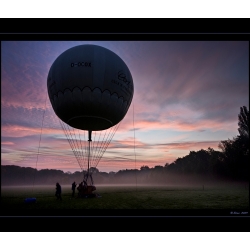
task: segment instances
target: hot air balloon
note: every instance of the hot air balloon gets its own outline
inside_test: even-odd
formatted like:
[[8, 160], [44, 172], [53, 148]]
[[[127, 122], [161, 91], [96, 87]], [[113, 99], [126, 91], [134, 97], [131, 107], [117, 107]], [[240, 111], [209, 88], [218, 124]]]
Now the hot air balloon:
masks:
[[132, 76], [126, 64], [118, 55], [106, 48], [95, 45], [80, 45], [71, 48], [65, 51], [56, 58], [49, 71], [47, 79], [47, 88], [50, 101], [55, 113], [59, 118], [63, 129], [71, 147], [82, 170], [85, 170], [86, 182], [93, 181], [88, 177], [91, 176], [90, 169], [96, 167], [105, 151], [118, 127], [120, 122], [125, 116], [130, 106], [133, 97], [134, 89]]

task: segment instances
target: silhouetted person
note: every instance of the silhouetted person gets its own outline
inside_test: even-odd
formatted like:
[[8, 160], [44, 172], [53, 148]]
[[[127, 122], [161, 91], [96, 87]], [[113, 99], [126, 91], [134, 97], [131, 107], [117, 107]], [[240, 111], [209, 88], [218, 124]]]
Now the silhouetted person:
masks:
[[83, 182], [79, 183], [79, 184], [77, 188], [78, 192], [78, 197], [81, 196], [81, 192], [83, 187]]
[[74, 181], [72, 184], [72, 197], [74, 197], [75, 193], [76, 183]]
[[61, 187], [59, 183], [57, 181], [56, 186], [56, 191], [55, 196], [58, 198], [56, 199], [62, 200], [61, 193]]

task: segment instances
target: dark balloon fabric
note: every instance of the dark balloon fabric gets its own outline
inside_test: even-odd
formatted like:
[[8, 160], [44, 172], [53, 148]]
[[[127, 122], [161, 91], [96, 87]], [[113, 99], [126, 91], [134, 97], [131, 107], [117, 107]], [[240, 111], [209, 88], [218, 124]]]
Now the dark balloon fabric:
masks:
[[56, 114], [62, 121], [75, 128], [83, 130], [98, 131], [107, 129], [119, 123], [125, 116], [133, 99], [134, 88], [132, 76], [125, 62], [117, 55], [113, 52], [100, 46], [94, 45], [80, 45], [69, 49], [64, 52], [55, 60], [50, 69], [48, 74], [47, 85], [49, 97], [53, 108]]

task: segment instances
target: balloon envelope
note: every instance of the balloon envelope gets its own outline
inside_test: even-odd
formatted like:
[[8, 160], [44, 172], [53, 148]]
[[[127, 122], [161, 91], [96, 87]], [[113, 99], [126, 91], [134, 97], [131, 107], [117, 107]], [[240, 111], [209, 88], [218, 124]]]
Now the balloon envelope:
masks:
[[96, 131], [107, 129], [119, 123], [125, 116], [131, 103], [134, 91], [133, 81], [132, 76], [125, 62], [117, 55], [113, 52], [100, 46], [94, 45], [80, 45], [69, 49], [64, 52], [56, 58], [49, 71], [47, 81], [47, 87], [50, 100], [53, 108], [56, 114], [62, 121], [75, 128], [83, 130]]

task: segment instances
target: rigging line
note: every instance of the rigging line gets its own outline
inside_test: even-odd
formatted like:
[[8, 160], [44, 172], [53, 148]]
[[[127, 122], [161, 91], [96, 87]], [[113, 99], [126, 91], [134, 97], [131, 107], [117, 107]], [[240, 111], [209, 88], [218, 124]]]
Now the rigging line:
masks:
[[[88, 154], [88, 149], [87, 151], [88, 147], [88, 140], [87, 142], [88, 135], [88, 131], [84, 130], [84, 138], [85, 152], [85, 159], [84, 172], [87, 168]], [[86, 139], [85, 137], [86, 134]]]
[[105, 149], [106, 151], [106, 147], [107, 148], [115, 133], [119, 125], [118, 124], [114, 126], [110, 132], [109, 137], [106, 142]]
[[76, 133], [77, 131], [78, 130], [72, 127], [71, 129], [72, 131], [73, 136], [72, 136], [76, 146], [77, 156], [78, 154], [79, 163], [80, 161], [82, 166], [81, 152], [79, 146], [79, 144], [78, 139]]
[[103, 146], [102, 150], [104, 150], [104, 152], [107, 147], [109, 143], [113, 136], [115, 129], [116, 131], [117, 123], [116, 125], [110, 128], [106, 139], [105, 140], [104, 146]]
[[106, 149], [108, 146], [114, 135], [118, 128], [120, 123], [118, 123], [115, 127], [114, 131], [113, 129], [113, 134], [111, 136], [108, 143], [107, 142], [106, 146], [103, 151], [101, 156], [99, 158], [97, 164], [96, 162], [96, 166], [99, 164], [100, 160], [101, 159], [103, 155], [106, 150]]
[[75, 137], [75, 142], [77, 149], [77, 156], [79, 160], [79, 161], [81, 164], [81, 168], [83, 171], [84, 167], [84, 162], [85, 160], [83, 150], [82, 142], [81, 131], [77, 129], [73, 128], [71, 128], [75, 135], [77, 134], [75, 133], [78, 133], [79, 139]]
[[91, 167], [91, 161], [92, 155], [93, 141], [92, 139], [93, 135], [93, 131], [91, 131], [91, 141], [89, 141], [89, 151], [90, 149], [89, 154], [89, 170]]
[[81, 163], [82, 166], [82, 159], [81, 150], [81, 146], [79, 136], [79, 131], [73, 128], [73, 131], [75, 136], [74, 138], [76, 142], [78, 155], [79, 160]]
[[89, 170], [91, 166], [90, 163], [91, 165], [91, 151], [92, 141], [88, 141], [88, 167], [87, 165], [88, 169], [88, 174], [89, 172]]
[[[109, 137], [110, 131], [113, 131], [111, 130], [115, 127], [112, 127], [108, 129], [105, 131], [109, 131], [108, 132], [106, 139], [104, 136], [103, 141], [103, 142], [100, 148], [99, 155], [98, 153], [97, 160], [102, 156], [105, 151], [105, 147]], [[105, 135], [106, 137], [106, 132]]]
[[88, 157], [88, 131], [84, 130], [83, 133], [84, 131], [84, 145], [85, 151], [84, 155], [85, 155], [84, 167], [84, 171], [87, 171]]
[[83, 132], [85, 132], [79, 129], [78, 132], [79, 132], [80, 148], [81, 161], [82, 165], [82, 170], [84, 169], [85, 163], [84, 147], [84, 142], [85, 144], [84, 139], [84, 137]]
[[74, 144], [75, 150], [77, 157], [77, 158], [81, 165], [82, 166], [81, 160], [79, 156], [78, 144], [78, 140], [76, 138], [75, 129], [71, 127], [68, 125], [67, 126], [67, 127], [70, 133], [72, 141]]
[[[88, 159], [87, 174], [88, 174], [87, 177], [86, 182], [88, 182], [89, 173], [90, 165], [91, 150], [91, 142], [92, 141], [88, 140]], [[90, 135], [88, 135], [88, 136], [90, 140]], [[92, 132], [88, 131], [89, 134]]]
[[97, 150], [98, 140], [97, 138], [100, 138], [98, 136], [99, 132], [95, 131], [94, 142], [95, 143], [94, 146], [93, 153], [92, 162], [92, 166], [94, 166], [95, 158], [95, 154]]
[[112, 139], [120, 124], [120, 122], [115, 126], [114, 127], [116, 128], [114, 128], [112, 136], [111, 136], [109, 141], [106, 146], [103, 152], [96, 165], [96, 167], [99, 163], [99, 162], [102, 157], [102, 156], [104, 153], [109, 144]]
[[[102, 144], [103, 146], [105, 135], [106, 137], [107, 130], [105, 130], [104, 137], [103, 135], [102, 141], [99, 148], [98, 149], [96, 157], [96, 159], [98, 159], [102, 148]], [[97, 166], [97, 165], [96, 164], [96, 166]]]
[[79, 148], [78, 143], [78, 141], [76, 137], [75, 130], [74, 128], [68, 125], [67, 126], [71, 136], [71, 138], [75, 148], [76, 156], [77, 159], [80, 164], [80, 168], [84, 167], [82, 165], [82, 163], [80, 158], [80, 154], [78, 148]]
[[74, 145], [74, 149], [75, 155], [76, 158], [79, 163], [80, 168], [83, 169], [83, 167], [81, 159], [81, 155], [79, 151], [79, 147], [78, 140], [76, 136], [75, 129], [71, 127], [68, 125], [67, 125], [69, 133], [71, 137], [72, 144]]
[[[97, 164], [96, 164], [101, 156], [102, 154], [103, 149], [105, 145], [105, 141], [108, 139], [106, 139], [108, 136], [109, 131], [110, 133], [110, 128], [104, 131], [106, 132], [104, 134], [102, 130], [100, 134], [101, 139], [99, 140], [100, 144], [98, 147], [98, 150], [96, 152], [94, 166], [97, 167]], [[102, 138], [101, 136], [102, 134]]]
[[[60, 123], [66, 137], [66, 139], [67, 139], [70, 146], [74, 154], [76, 159], [77, 159], [76, 154], [74, 150], [74, 147], [68, 134], [66, 127], [64, 126], [66, 126], [59, 118]], [[81, 167], [80, 164], [79, 166]], [[78, 163], [79, 165], [79, 162]]]
[[100, 141], [100, 137], [102, 133], [102, 129], [101, 131], [98, 131], [99, 136], [96, 144], [95, 151], [93, 157], [93, 161], [95, 164], [97, 155], [98, 150], [98, 146]]
[[81, 151], [83, 162], [83, 167], [85, 165], [85, 161], [84, 150], [82, 144], [83, 143], [84, 145], [83, 137], [82, 139], [82, 134], [85, 132], [81, 130], [79, 130], [79, 134], [81, 146]]
[[69, 132], [67, 130], [67, 125], [65, 124], [59, 119], [60, 122], [64, 132], [69, 143], [73, 152], [78, 163], [80, 167], [81, 168], [82, 168], [80, 163], [77, 157], [76, 153], [74, 149], [74, 145], [71, 138], [70, 137]]
[[[41, 129], [39, 142], [37, 155], [36, 166], [36, 170], [37, 168], [38, 158], [39, 154], [40, 146], [41, 139], [43, 127], [44, 118], [46, 109], [47, 96], [46, 94], [45, 105], [43, 115]], [[32, 193], [33, 195], [33, 191], [35, 179], [35, 175], [34, 174], [33, 183], [32, 189]]]
[[[85, 173], [87, 171], [88, 161], [88, 130], [85, 130], [84, 133], [84, 138], [85, 144], [84, 142], [85, 148], [85, 162], [84, 169]], [[85, 137], [86, 135], [86, 139]]]
[[[135, 171], [136, 171], [136, 157], [135, 142], [135, 134], [134, 119], [134, 103], [133, 105], [133, 121], [134, 135], [134, 147], [135, 161]], [[135, 172], [136, 182], [136, 192], [137, 190], [137, 176], [136, 172]]]
[[[87, 146], [88, 142], [87, 140], [88, 136], [88, 131], [84, 130], [81, 130], [81, 135], [83, 139], [82, 138], [83, 143], [83, 147], [82, 152], [84, 157], [83, 166], [83, 171], [86, 171], [87, 167], [88, 157], [87, 150], [88, 144]], [[85, 137], [86, 134], [86, 139]]]
[[90, 163], [90, 167], [92, 167], [93, 159], [93, 155], [95, 148], [95, 143], [96, 131], [92, 131], [92, 137], [93, 139], [91, 143], [91, 152]]
[[[74, 151], [74, 146], [69, 134], [66, 124], [65, 124], [60, 120], [59, 119], [62, 128], [63, 128], [64, 133], [72, 150], [74, 154], [76, 159], [77, 159], [75, 149]], [[79, 165], [79, 162], [78, 163]]]

